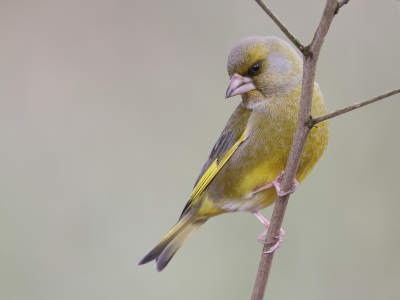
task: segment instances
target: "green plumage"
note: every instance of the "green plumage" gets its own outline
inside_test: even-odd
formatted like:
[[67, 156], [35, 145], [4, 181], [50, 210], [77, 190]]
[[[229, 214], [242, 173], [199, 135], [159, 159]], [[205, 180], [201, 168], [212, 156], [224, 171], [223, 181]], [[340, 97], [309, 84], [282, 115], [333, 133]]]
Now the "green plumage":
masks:
[[[261, 188], [268, 183], [274, 182], [278, 175], [285, 169], [297, 123], [301, 91], [302, 61], [293, 48], [280, 39], [273, 37], [249, 37], [238, 42], [233, 48], [228, 59], [228, 72], [231, 79], [226, 96], [242, 94], [242, 101], [233, 113], [215, 145], [197, 180], [192, 194], [182, 213], [179, 221], [154, 249], [149, 252], [138, 264], [143, 264], [156, 259], [157, 270], [161, 271], [184, 242], [209, 218], [227, 212], [243, 211], [256, 212], [275, 202], [278, 196], [274, 188]], [[329, 127], [326, 121], [311, 129], [302, 154], [296, 178], [298, 182], [302, 182], [315, 165], [327, 147], [329, 139]], [[322, 95], [317, 84], [315, 82], [312, 106], [312, 116], [318, 116], [326, 113]]]

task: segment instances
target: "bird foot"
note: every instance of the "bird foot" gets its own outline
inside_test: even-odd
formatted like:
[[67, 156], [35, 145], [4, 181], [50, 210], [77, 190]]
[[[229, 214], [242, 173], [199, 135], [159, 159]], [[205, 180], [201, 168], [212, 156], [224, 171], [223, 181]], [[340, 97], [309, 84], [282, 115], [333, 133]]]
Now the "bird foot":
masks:
[[[270, 226], [270, 222], [264, 218], [261, 214], [257, 212], [253, 212], [253, 213], [262, 223], [264, 225], [266, 229], [263, 233], [258, 236], [258, 241], [263, 244], [269, 244], [273, 242], [266, 242], [265, 239], [267, 235], [269, 224]], [[274, 236], [277, 240], [273, 246], [271, 246], [269, 250], [265, 252], [261, 252], [264, 253], [271, 253], [275, 251], [275, 250], [279, 248], [282, 242], [282, 238], [285, 234], [285, 233], [281, 228], [278, 236]]]
[[295, 178], [293, 184], [290, 190], [286, 192], [281, 190], [280, 186], [281, 184], [284, 173], [284, 171], [282, 171], [275, 180], [272, 181], [260, 187], [252, 192], [250, 197], [254, 195], [256, 193], [271, 187], [275, 187], [276, 191], [278, 196], [284, 196], [284, 195], [293, 193], [297, 188], [299, 185], [299, 183]]

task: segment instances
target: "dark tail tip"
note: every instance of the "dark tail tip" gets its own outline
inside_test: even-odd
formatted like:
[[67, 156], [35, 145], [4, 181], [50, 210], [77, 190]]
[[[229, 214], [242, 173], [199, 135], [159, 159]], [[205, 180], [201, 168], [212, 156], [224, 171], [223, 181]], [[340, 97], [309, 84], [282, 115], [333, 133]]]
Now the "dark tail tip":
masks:
[[138, 266], [141, 265], [145, 264], [158, 258], [160, 254], [160, 252], [154, 250], [158, 250], [156, 248], [154, 249], [148, 253], [138, 262]]

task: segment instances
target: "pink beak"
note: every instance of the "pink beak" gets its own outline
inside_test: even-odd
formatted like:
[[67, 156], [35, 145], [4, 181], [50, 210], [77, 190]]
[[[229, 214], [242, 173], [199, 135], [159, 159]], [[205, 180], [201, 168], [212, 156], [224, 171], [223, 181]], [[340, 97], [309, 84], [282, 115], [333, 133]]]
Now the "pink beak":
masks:
[[242, 76], [236, 73], [235, 72], [230, 79], [230, 83], [229, 83], [225, 98], [227, 98], [246, 93], [252, 90], [256, 89], [251, 78], [245, 77]]

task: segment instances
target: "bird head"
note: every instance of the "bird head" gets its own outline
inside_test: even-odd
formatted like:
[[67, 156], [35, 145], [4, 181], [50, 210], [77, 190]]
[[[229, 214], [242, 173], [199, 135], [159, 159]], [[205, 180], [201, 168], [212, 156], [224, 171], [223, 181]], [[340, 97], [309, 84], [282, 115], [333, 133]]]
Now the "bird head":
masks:
[[248, 37], [237, 42], [233, 47], [229, 55], [227, 66], [230, 82], [227, 91], [226, 98], [241, 94], [243, 99], [253, 98], [254, 101], [281, 95], [283, 93], [290, 93], [295, 85], [301, 84], [302, 68], [302, 60], [292, 47], [283, 40], [276, 37]]

